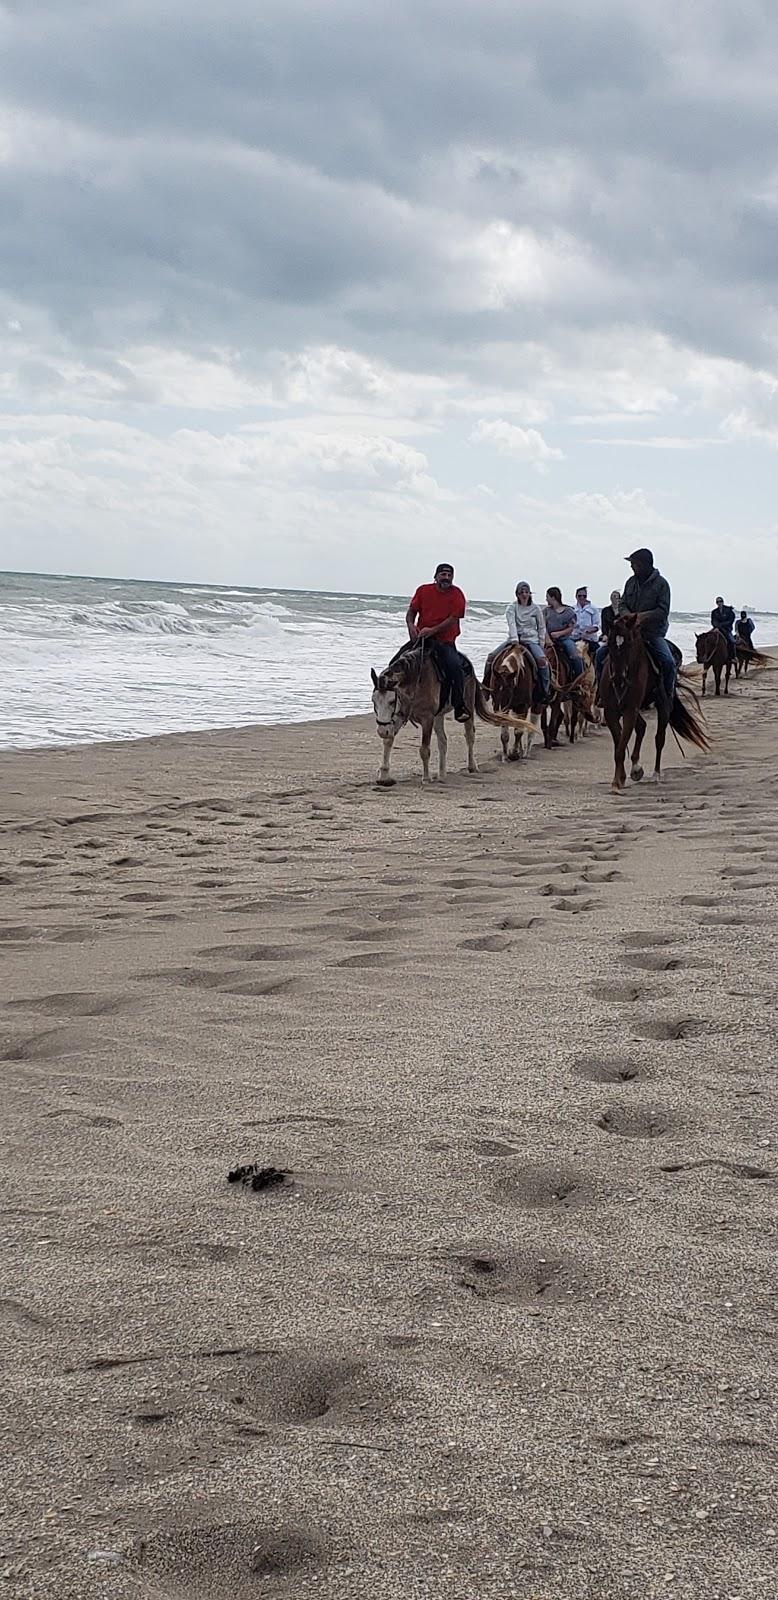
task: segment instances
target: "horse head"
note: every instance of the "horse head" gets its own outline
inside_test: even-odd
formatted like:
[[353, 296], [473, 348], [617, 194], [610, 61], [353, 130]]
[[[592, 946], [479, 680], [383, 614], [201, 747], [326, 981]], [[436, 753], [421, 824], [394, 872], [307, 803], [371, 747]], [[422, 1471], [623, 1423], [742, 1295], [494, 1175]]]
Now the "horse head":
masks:
[[711, 641], [711, 632], [714, 630], [709, 630], [696, 635], [696, 659], [698, 663], [705, 663], [709, 653]]
[[409, 669], [407, 659], [402, 655], [379, 675], [371, 667], [371, 678], [374, 685], [372, 699], [378, 735], [384, 739], [393, 739], [408, 719], [407, 703], [403, 691], [408, 682]]

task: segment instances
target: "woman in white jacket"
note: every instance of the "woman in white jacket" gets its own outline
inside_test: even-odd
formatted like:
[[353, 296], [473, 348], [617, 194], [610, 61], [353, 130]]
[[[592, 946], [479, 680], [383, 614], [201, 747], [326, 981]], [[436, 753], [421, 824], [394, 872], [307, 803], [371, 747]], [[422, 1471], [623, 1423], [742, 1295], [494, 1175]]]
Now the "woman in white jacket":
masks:
[[520, 642], [530, 651], [537, 665], [539, 678], [545, 699], [549, 701], [551, 692], [550, 671], [544, 649], [547, 637], [545, 619], [541, 607], [532, 601], [531, 587], [524, 581], [519, 581], [515, 591], [516, 599], [506, 607], [506, 618], [508, 626], [508, 638], [488, 657], [483, 678], [487, 682], [491, 664], [498, 653], [512, 643]]

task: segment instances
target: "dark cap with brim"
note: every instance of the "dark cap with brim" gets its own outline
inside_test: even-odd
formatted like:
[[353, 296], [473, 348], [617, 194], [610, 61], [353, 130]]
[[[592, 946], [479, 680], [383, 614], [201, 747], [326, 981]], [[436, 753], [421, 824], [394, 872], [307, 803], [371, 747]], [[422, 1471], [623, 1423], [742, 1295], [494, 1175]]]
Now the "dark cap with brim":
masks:
[[454, 567], [452, 563], [448, 562], [440, 562], [436, 567], [435, 572], [435, 576], [443, 570], [448, 570], [454, 573]]
[[630, 562], [639, 561], [642, 563], [647, 563], [653, 566], [654, 562], [653, 552], [649, 549], [645, 548], [640, 548], [624, 558], [624, 559]]

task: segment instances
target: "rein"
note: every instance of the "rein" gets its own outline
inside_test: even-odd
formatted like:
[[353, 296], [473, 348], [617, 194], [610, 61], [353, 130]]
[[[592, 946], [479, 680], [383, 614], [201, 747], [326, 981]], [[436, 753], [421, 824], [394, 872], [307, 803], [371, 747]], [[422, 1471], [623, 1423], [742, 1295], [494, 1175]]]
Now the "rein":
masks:
[[701, 665], [704, 671], [708, 669], [712, 665], [718, 649], [719, 639], [722, 639], [726, 645], [726, 638], [716, 630], [711, 630], [717, 632], [717, 637], [713, 645], [711, 655], [702, 662], [696, 663]]

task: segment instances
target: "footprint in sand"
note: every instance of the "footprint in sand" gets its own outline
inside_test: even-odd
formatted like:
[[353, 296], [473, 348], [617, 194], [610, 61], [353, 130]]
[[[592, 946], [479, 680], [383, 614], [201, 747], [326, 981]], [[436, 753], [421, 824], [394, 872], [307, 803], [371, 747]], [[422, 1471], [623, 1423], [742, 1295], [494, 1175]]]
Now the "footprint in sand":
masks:
[[602, 1058], [595, 1056], [579, 1059], [573, 1066], [574, 1073], [590, 1082], [628, 1085], [646, 1079], [649, 1075], [646, 1069], [631, 1057]]
[[617, 983], [607, 981], [596, 983], [590, 987], [590, 992], [594, 997], [608, 1002], [627, 1003], [633, 1003], [646, 998], [654, 999], [664, 998], [669, 991], [637, 982], [629, 982]]
[[179, 1595], [207, 1594], [211, 1600], [235, 1600], [257, 1587], [264, 1592], [267, 1585], [288, 1587], [304, 1580], [327, 1562], [327, 1548], [324, 1538], [308, 1527], [294, 1522], [236, 1521], [153, 1532], [144, 1542], [140, 1568], [144, 1590], [150, 1593], [147, 1579], [152, 1578], [154, 1593], [162, 1600], [178, 1600]]
[[641, 1037], [663, 1041], [681, 1041], [699, 1036], [706, 1031], [706, 1023], [700, 1019], [689, 1017], [680, 1018], [645, 1019], [638, 1023], [636, 1030]]
[[500, 934], [488, 934], [481, 936], [460, 941], [457, 948], [483, 953], [496, 953], [510, 949], [514, 945], [514, 941]]
[[102, 997], [83, 992], [58, 993], [26, 999], [18, 999], [6, 1003], [6, 1009], [36, 1011], [53, 1015], [95, 1017], [115, 1014], [132, 1008], [126, 996], [110, 997]]
[[602, 1111], [596, 1119], [596, 1126], [602, 1131], [608, 1134], [630, 1139], [646, 1140], [659, 1138], [679, 1129], [679, 1121], [673, 1113], [662, 1109], [638, 1108], [622, 1104], [609, 1107]]
[[638, 970], [656, 972], [673, 972], [696, 964], [680, 957], [653, 951], [637, 952], [624, 954], [621, 958], [621, 964]]
[[467, 1292], [474, 1300], [511, 1303], [539, 1309], [556, 1308], [588, 1297], [591, 1285], [588, 1270], [571, 1252], [557, 1253], [542, 1246], [514, 1253], [487, 1246], [483, 1249], [450, 1253], [448, 1257], [450, 1274], [457, 1289]]

